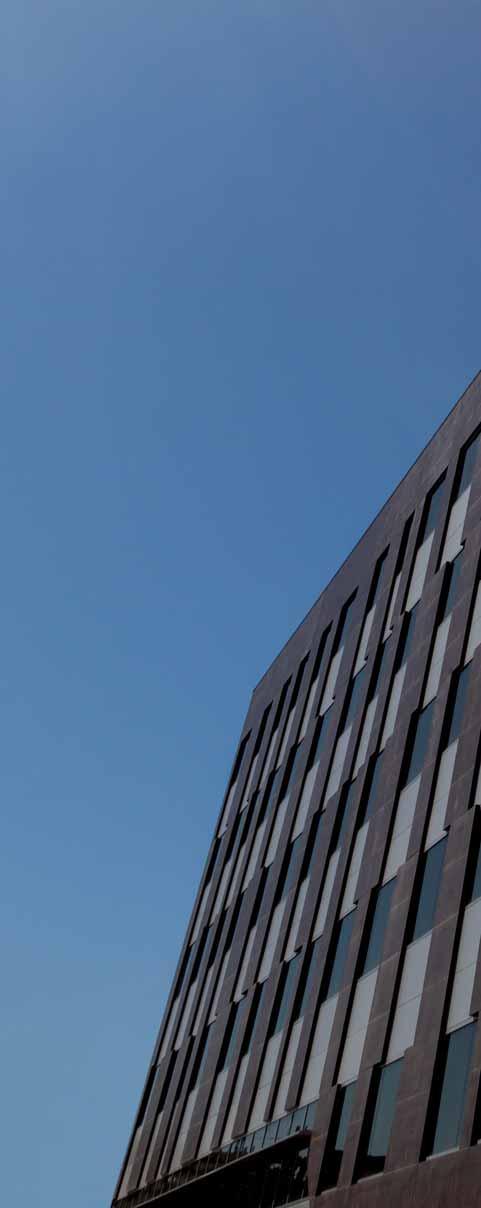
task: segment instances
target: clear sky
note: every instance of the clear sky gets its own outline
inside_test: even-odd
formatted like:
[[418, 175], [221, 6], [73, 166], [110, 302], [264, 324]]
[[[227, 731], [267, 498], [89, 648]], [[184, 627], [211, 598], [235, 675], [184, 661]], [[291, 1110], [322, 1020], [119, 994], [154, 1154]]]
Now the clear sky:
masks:
[[2, 1198], [12, 1208], [107, 1208], [252, 687], [480, 365], [481, 207], [481, 11], [477, 0], [294, 0], [5, 0], [0, 19], [0, 108], [1, 372], [0, 509], [2, 523], [0, 726], [2, 990], [0, 1000]]

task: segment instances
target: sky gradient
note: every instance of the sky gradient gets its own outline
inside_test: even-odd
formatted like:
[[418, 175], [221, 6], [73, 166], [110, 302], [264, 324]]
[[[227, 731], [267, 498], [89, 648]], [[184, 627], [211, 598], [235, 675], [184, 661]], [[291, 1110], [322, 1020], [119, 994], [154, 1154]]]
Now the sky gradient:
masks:
[[4, 985], [1, 1000], [3, 1196], [10, 1208], [108, 1208], [252, 686], [480, 366], [481, 10], [472, 0], [408, 0], [396, 9], [377, 0], [276, 0], [136, 0], [85, 0], [77, 7], [60, 0], [6, 0], [0, 19], [2, 346], [3, 405], [0, 456], [2, 673], [0, 685], [3, 870], [0, 885]]

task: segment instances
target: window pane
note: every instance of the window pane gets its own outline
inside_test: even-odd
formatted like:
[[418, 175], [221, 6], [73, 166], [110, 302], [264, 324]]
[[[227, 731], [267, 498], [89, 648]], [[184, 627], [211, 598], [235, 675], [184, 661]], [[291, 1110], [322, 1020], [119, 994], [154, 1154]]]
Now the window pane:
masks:
[[459, 737], [469, 683], [471, 667], [470, 662], [461, 672], [458, 678], [448, 737], [446, 746]]
[[377, 757], [372, 764], [372, 769], [370, 773], [370, 779], [368, 783], [367, 793], [365, 790], [365, 804], [362, 813], [362, 822], [366, 821], [372, 815], [377, 799], [380, 778], [383, 762], [383, 753], [381, 752]]
[[274, 1015], [271, 1030], [271, 1034], [278, 1032], [283, 1028], [287, 1018], [291, 1001], [294, 982], [297, 975], [301, 954], [299, 952], [287, 965], [283, 974], [283, 981], [277, 1006], [277, 1010]]
[[413, 942], [432, 928], [434, 920], [443, 868], [446, 845], [446, 839], [443, 839], [429, 850], [424, 857], [424, 866], [421, 887], [412, 938]]
[[395, 877], [378, 891], [376, 903], [372, 919], [369, 942], [363, 969], [364, 974], [368, 972], [381, 962], [385, 934], [395, 883]]
[[470, 896], [470, 900], [474, 900], [481, 896], [481, 842], [478, 849], [477, 858], [473, 881], [472, 891]]
[[425, 761], [429, 740], [435, 701], [432, 701], [418, 716], [415, 735], [412, 749], [408, 772], [405, 783], [409, 783], [413, 779], [421, 772]]
[[436, 528], [442, 502], [444, 483], [443, 479], [431, 493], [424, 523], [423, 536], [423, 540], [427, 538], [431, 532]]
[[382, 1069], [373, 1120], [367, 1151], [367, 1168], [366, 1173], [373, 1173], [383, 1169], [388, 1149], [396, 1104], [403, 1059], [402, 1058]]
[[460, 574], [462, 563], [462, 554], [459, 554], [452, 563], [448, 564], [449, 570], [449, 583], [444, 610], [444, 617], [448, 616], [452, 611], [457, 601], [457, 596], [459, 585]]
[[346, 785], [341, 797], [338, 808], [338, 816], [336, 820], [337, 832], [333, 850], [339, 849], [342, 845], [351, 816], [351, 809], [352, 801], [356, 791], [356, 782], [353, 781]]
[[353, 926], [355, 911], [351, 911], [338, 925], [337, 930], [337, 940], [327, 989], [324, 997], [328, 998], [338, 991], [342, 983], [343, 974]]
[[322, 1188], [334, 1187], [338, 1180], [357, 1084], [353, 1082], [347, 1086], [339, 1089], [333, 1124], [333, 1133], [332, 1144], [328, 1143], [326, 1155], [322, 1173]]
[[465, 451], [461, 476], [457, 496], [459, 497], [472, 480], [475, 463], [478, 455], [481, 432], [478, 435], [470, 442]]
[[474, 1022], [450, 1034], [447, 1041], [446, 1060], [441, 1089], [437, 1122], [432, 1153], [439, 1153], [458, 1145], [462, 1123], [467, 1082], [470, 1068], [475, 1026]]

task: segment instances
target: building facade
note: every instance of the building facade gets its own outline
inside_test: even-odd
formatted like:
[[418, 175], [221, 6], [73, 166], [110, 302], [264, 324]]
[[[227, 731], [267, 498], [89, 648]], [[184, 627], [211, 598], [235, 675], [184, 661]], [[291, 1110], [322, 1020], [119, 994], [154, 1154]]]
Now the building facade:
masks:
[[254, 690], [115, 1195], [114, 1208], [148, 1205], [271, 1208], [286, 1204], [359, 1208], [416, 1206], [478, 1208], [481, 1197], [481, 959], [481, 375], [472, 383]]

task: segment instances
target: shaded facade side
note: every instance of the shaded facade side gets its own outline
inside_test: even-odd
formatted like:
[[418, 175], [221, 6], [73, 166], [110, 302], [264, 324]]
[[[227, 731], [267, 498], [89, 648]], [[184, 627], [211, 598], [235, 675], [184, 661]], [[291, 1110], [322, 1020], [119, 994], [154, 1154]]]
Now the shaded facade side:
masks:
[[118, 1204], [226, 1202], [272, 1208], [285, 1203], [375, 1204], [388, 1194], [393, 1202], [452, 1203], [454, 1188], [463, 1185], [464, 1205], [474, 1204], [479, 1178], [481, 1040], [477, 1024], [481, 986], [481, 817], [480, 813], [481, 647], [481, 385], [478, 377], [460, 401], [254, 691], [115, 1196]]

